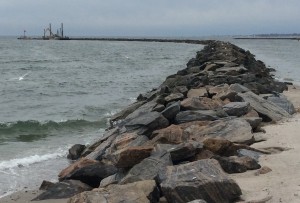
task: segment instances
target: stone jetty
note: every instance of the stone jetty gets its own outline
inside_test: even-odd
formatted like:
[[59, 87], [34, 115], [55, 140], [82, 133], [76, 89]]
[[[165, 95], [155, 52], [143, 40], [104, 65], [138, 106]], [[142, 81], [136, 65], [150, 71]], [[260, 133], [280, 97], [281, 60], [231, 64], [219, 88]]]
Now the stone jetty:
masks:
[[272, 153], [266, 150], [260, 151], [250, 146], [256, 142], [255, 133], [261, 131], [261, 126], [271, 122], [273, 123], [291, 116], [295, 111], [293, 106], [281, 93], [288, 88], [286, 84], [274, 80], [271, 73], [272, 69], [267, 68], [263, 62], [255, 59], [253, 54], [230, 43], [215, 41], [208, 41], [204, 49], [198, 52], [194, 58], [190, 59], [185, 68], [170, 76], [158, 87], [137, 97], [137, 101], [111, 117], [109, 129], [94, 143], [88, 146], [76, 145], [69, 150], [69, 158], [76, 161], [59, 173], [59, 183], [44, 182], [43, 187], [44, 192], [38, 196], [34, 200], [69, 198], [68, 203], [100, 202], [115, 203], [125, 202], [132, 203], [182, 203], [191, 202], [226, 203], [238, 201], [242, 193], [238, 184], [227, 175], [261, 168], [257, 158], [262, 154]]

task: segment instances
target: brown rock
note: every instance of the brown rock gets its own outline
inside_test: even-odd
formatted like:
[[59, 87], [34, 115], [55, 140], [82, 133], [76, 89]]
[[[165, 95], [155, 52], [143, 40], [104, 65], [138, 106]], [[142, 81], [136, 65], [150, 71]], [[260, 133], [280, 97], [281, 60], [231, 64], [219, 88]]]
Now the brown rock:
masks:
[[229, 147], [232, 146], [232, 142], [229, 141], [225, 139], [221, 138], [206, 138], [203, 142], [204, 148], [216, 154], [222, 154], [226, 153]]
[[153, 139], [149, 142], [153, 144], [155, 143], [168, 144], [179, 144], [188, 139], [183, 133], [183, 131], [180, 126], [176, 125], [170, 125], [169, 127], [159, 130], [153, 132], [152, 137]]
[[150, 156], [151, 152], [153, 149], [153, 147], [149, 146], [137, 146], [135, 147], [130, 147], [119, 150], [110, 155], [110, 158], [112, 162], [116, 167], [121, 168], [128, 168], [133, 166], [137, 164], [144, 159]]
[[93, 160], [86, 158], [82, 158], [80, 159], [69, 166], [61, 171], [58, 176], [60, 178], [58, 179], [63, 179], [70, 174], [79, 169], [87, 166], [92, 165], [96, 163], [99, 163], [99, 161]]
[[261, 167], [259, 170], [258, 169], [255, 173], [256, 176], [263, 174], [266, 174], [272, 171], [272, 169], [266, 166]]
[[189, 90], [187, 94], [188, 99], [189, 98], [198, 97], [205, 97], [209, 94], [207, 94], [207, 89], [205, 87], [201, 87], [203, 88], [193, 89]]
[[82, 203], [86, 202], [91, 203], [100, 203], [104, 202], [113, 203], [147, 203], [151, 202], [156, 203], [159, 201], [159, 190], [154, 180], [144, 180], [146, 181], [141, 181], [124, 185], [109, 185], [108, 187], [95, 189], [93, 191], [85, 192], [77, 195], [69, 199], [68, 203]]
[[181, 103], [181, 105], [182, 109], [187, 110], [214, 110], [219, 108], [223, 106], [225, 104], [219, 99], [212, 99], [204, 97], [197, 98], [193, 97], [194, 98], [190, 98], [184, 99]]
[[166, 97], [165, 98], [166, 103], [169, 103], [175, 101], [182, 100], [184, 97], [185, 96], [181, 93], [173, 93], [168, 96]]

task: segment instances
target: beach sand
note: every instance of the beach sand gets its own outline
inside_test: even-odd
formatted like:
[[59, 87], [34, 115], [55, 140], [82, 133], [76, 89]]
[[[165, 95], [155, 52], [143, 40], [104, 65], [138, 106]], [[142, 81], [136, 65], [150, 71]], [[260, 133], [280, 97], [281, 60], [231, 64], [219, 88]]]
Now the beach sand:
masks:
[[[270, 147], [274, 147], [276, 153], [269, 155], [264, 155], [260, 157], [259, 162], [262, 166], [267, 166], [273, 170], [269, 173], [257, 175], [257, 170], [247, 171], [246, 173], [234, 174], [229, 175], [238, 182], [241, 188], [243, 193], [241, 202], [254, 203], [296, 203], [300, 203], [300, 119], [300, 114], [296, 114], [291, 118], [280, 122], [276, 124], [268, 125], [264, 127], [266, 132], [261, 135], [267, 141], [256, 143], [251, 147], [262, 149]], [[37, 196], [40, 191], [21, 191], [0, 199], [0, 203], [24, 203], [31, 202], [30, 200]], [[300, 87], [289, 86], [289, 91], [284, 92], [290, 101], [292, 101], [296, 109], [300, 110]], [[67, 203], [67, 198], [62, 200], [56, 200], [34, 201], [38, 203]]]
[[[257, 143], [251, 146], [258, 149], [273, 147], [279, 152], [269, 155], [264, 155], [260, 157], [259, 162], [262, 167], [266, 166], [273, 170], [269, 173], [256, 175], [256, 171], [248, 171], [245, 173], [235, 174], [229, 175], [234, 179], [235, 179], [241, 188], [243, 193], [242, 197], [245, 201], [240, 202], [257, 203], [271, 202], [274, 203], [300, 203], [300, 161], [299, 157], [300, 153], [300, 113], [293, 115], [293, 118], [280, 122], [276, 124], [270, 125], [264, 127], [266, 132], [262, 136], [268, 140]], [[289, 91], [283, 92], [294, 105], [299, 111], [300, 103], [300, 86], [295, 89], [290, 85]]]

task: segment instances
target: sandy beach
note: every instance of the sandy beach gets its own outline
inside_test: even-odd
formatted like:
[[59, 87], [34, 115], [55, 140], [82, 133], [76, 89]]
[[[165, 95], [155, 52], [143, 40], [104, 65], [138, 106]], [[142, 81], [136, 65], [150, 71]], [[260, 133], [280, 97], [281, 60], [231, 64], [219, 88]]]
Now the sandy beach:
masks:
[[[279, 203], [293, 203], [300, 202], [300, 162], [299, 158], [300, 150], [300, 138], [299, 134], [300, 130], [300, 114], [298, 113], [291, 118], [277, 123], [265, 126], [264, 129], [267, 133], [262, 133], [258, 136], [264, 137], [265, 141], [259, 142], [252, 145], [252, 147], [259, 149], [272, 149], [273, 153], [269, 155], [263, 155], [259, 158], [259, 162], [262, 167], [267, 167], [271, 169], [271, 171], [265, 174], [259, 174], [257, 170], [249, 171], [237, 174], [231, 174], [230, 176], [237, 181], [242, 190], [243, 194], [239, 202], [252, 203], [262, 203], [266, 202]], [[40, 191], [21, 191], [0, 199], [0, 203], [24, 203], [31, 202], [30, 200], [37, 196]], [[300, 107], [300, 87], [290, 86], [288, 91], [283, 92], [299, 111]], [[54, 203], [63, 203], [67, 202], [67, 198], [62, 200], [53, 200], [37, 201], [35, 202]]]

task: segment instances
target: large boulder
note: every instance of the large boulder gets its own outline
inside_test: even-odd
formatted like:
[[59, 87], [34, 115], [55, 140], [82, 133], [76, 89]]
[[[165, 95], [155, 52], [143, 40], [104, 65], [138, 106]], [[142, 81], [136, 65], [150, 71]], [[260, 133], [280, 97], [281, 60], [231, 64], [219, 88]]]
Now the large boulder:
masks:
[[153, 149], [153, 147], [151, 146], [136, 146], [134, 147], [130, 147], [119, 150], [109, 155], [109, 157], [113, 164], [118, 168], [128, 168], [133, 166], [137, 164], [144, 159], [150, 156]]
[[67, 156], [68, 159], [75, 160], [79, 158], [80, 158], [81, 155], [84, 150], [85, 150], [86, 146], [81, 144], [76, 144], [72, 146], [69, 150], [69, 154]]
[[200, 88], [194, 89], [190, 89], [187, 94], [188, 99], [189, 98], [198, 97], [206, 97], [208, 96], [208, 92], [206, 87], [202, 87]]
[[175, 102], [175, 103], [167, 107], [161, 112], [163, 116], [169, 120], [170, 121], [172, 121], [176, 115], [180, 112], [180, 102]]
[[36, 201], [52, 199], [62, 199], [69, 198], [75, 195], [85, 191], [89, 191], [93, 188], [77, 180], [67, 180], [65, 181], [56, 183], [48, 187], [46, 191], [43, 192], [31, 201]]
[[162, 152], [158, 152], [140, 162], [140, 163], [132, 167], [125, 176], [125, 177], [121, 179], [120, 184], [124, 184], [145, 180], [153, 180], [157, 179], [158, 175], [159, 172], [165, 170], [166, 166], [171, 165], [172, 165], [172, 161], [169, 153], [165, 152], [161, 153]]
[[154, 131], [152, 134], [150, 143], [154, 144], [158, 143], [165, 144], [179, 144], [183, 142], [188, 140], [188, 137], [185, 136], [181, 127], [177, 125], [173, 125], [173, 124], [166, 128]]
[[107, 177], [116, 173], [118, 169], [114, 166], [110, 164], [106, 164], [101, 162], [97, 162], [97, 163], [92, 164], [82, 167], [76, 169], [62, 177], [60, 177], [60, 180], [79, 180], [84, 183], [94, 188], [99, 187], [101, 180]]
[[252, 143], [253, 141], [252, 127], [250, 125], [245, 119], [239, 118], [228, 118], [209, 122], [196, 122], [188, 123], [179, 125], [184, 128], [183, 133], [190, 139], [196, 140], [201, 142], [207, 138], [219, 138], [217, 137], [223, 138], [235, 143]]
[[177, 114], [175, 118], [175, 122], [178, 124], [185, 123], [193, 121], [213, 121], [219, 119], [217, 112], [213, 110], [199, 110], [195, 111], [196, 110], [192, 111], [182, 111]]
[[286, 118], [290, 117], [290, 114], [286, 111], [272, 102], [266, 100], [257, 95], [252, 92], [248, 91], [250, 92], [240, 93], [239, 92], [237, 96], [241, 99], [239, 100], [241, 100], [245, 102], [249, 102], [250, 104], [254, 109], [254, 110], [258, 112], [265, 122], [266, 121], [278, 121], [284, 118]]
[[156, 184], [154, 180], [144, 180], [146, 181], [141, 181], [124, 185], [109, 185], [108, 187], [95, 189], [93, 191], [85, 192], [81, 193], [69, 199], [68, 203], [81, 203], [85, 202], [92, 203], [120, 203], [158, 203], [160, 195], [159, 189]]
[[275, 95], [277, 96], [272, 96], [267, 98], [267, 100], [272, 102], [278, 106], [285, 110], [290, 114], [292, 115], [292, 114], [296, 113], [296, 111], [293, 104], [283, 95]]
[[185, 164], [174, 166], [169, 166], [163, 171], [159, 175], [159, 179], [162, 191], [168, 202], [177, 203], [184, 203], [198, 199], [202, 199], [208, 202], [215, 203], [219, 202], [226, 203], [232, 202], [236, 199], [241, 195], [241, 190], [235, 181], [229, 178], [224, 172], [217, 161], [212, 159], [207, 159]]
[[235, 116], [239, 117], [246, 114], [250, 109], [250, 104], [247, 102], [231, 102], [223, 106], [223, 110], [230, 116]]
[[111, 124], [113, 124], [113, 122], [124, 119], [130, 114], [133, 113], [133, 112], [144, 104], [145, 104], [145, 101], [138, 101], [140, 102], [136, 102], [130, 105], [126, 108], [119, 112], [113, 115], [110, 119]]
[[185, 110], [214, 110], [220, 108], [224, 105], [223, 101], [219, 99], [212, 99], [205, 97], [201, 97], [195, 98], [197, 97], [191, 97], [193, 98], [188, 98], [184, 99], [181, 103], [181, 108]]
[[184, 161], [191, 158], [195, 156], [197, 152], [202, 150], [203, 146], [202, 143], [200, 143], [193, 141], [190, 140], [190, 141], [175, 145], [173, 144], [157, 144], [155, 148], [154, 149], [155, 152], [163, 152], [165, 151], [170, 153], [173, 164], [180, 163], [178, 162]]
[[167, 127], [169, 124], [169, 122], [161, 113], [157, 112], [147, 112], [139, 115], [139, 116], [125, 121], [125, 126], [128, 132], [129, 131], [135, 131], [139, 134], [149, 134], [155, 130]]
[[226, 157], [222, 157], [217, 155], [212, 157], [217, 160], [219, 160], [218, 161], [225, 172], [230, 173], [228, 174], [235, 173], [242, 173], [247, 171], [248, 170], [253, 170], [258, 169], [261, 167], [257, 162], [256, 160], [250, 157], [246, 156], [240, 157], [234, 156]]

